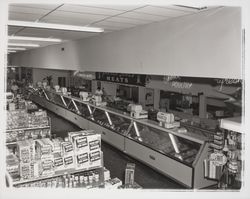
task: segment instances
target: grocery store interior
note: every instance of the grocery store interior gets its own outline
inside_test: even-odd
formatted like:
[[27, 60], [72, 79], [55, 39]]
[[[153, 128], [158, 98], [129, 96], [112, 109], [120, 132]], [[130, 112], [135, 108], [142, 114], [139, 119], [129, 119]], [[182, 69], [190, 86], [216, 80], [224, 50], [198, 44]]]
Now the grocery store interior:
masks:
[[240, 7], [200, 5], [151, 5], [145, 4], [135, 5], [85, 4], [23, 4], [9, 4], [8, 21], [7, 64], [5, 81], [6, 109], [6, 187], [22, 188], [27, 187], [51, 187], [93, 189], [91, 188], [118, 189], [203, 190], [230, 190], [239, 191], [244, 188], [244, 134], [241, 126], [244, 121], [244, 72], [242, 68], [243, 46], [242, 11]]

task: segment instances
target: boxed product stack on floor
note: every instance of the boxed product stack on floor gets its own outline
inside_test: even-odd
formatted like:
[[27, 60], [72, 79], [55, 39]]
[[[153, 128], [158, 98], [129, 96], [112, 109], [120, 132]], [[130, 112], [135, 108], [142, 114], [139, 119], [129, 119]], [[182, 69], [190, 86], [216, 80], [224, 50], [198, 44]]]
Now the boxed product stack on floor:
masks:
[[[107, 178], [107, 169], [105, 175], [105, 170], [103, 166], [103, 157], [101, 149], [101, 134], [96, 134], [91, 130], [83, 130], [76, 132], [69, 132], [68, 137], [64, 140], [59, 138], [53, 139], [46, 138], [35, 140], [30, 140], [32, 139], [17, 142], [17, 154], [11, 154], [12, 157], [7, 156], [8, 160], [12, 158], [15, 163], [15, 167], [9, 163], [7, 175], [7, 180], [10, 186], [21, 187], [41, 187], [39, 186], [48, 187], [83, 187], [87, 188], [100, 187], [104, 187], [106, 183], [103, 182], [106, 180], [110, 180], [110, 173]], [[119, 184], [123, 183], [120, 180]]]

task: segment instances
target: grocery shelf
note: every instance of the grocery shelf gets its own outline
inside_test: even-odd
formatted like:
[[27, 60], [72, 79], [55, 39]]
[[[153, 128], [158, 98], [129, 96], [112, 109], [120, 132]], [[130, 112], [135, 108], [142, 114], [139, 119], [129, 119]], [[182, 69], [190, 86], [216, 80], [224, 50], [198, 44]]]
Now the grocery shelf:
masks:
[[[40, 177], [32, 179], [22, 180], [15, 181], [7, 171], [6, 174], [6, 178], [10, 187], [15, 186], [22, 184], [29, 183], [37, 181], [45, 180], [47, 179], [54, 178], [62, 176], [66, 174], [75, 174], [87, 171], [90, 171], [99, 169], [103, 169], [102, 165], [97, 167], [93, 167], [81, 169], [78, 170], [74, 169], [69, 169], [58, 171], [55, 172], [55, 174], [47, 176]], [[101, 179], [100, 181], [102, 181]], [[101, 186], [101, 183], [100, 184]]]
[[50, 128], [50, 126], [37, 126], [33, 127], [29, 127], [25, 128], [27, 127], [22, 128], [12, 129], [7, 129], [6, 132], [18, 131], [22, 131], [22, 130], [26, 131], [27, 130], [42, 129]]

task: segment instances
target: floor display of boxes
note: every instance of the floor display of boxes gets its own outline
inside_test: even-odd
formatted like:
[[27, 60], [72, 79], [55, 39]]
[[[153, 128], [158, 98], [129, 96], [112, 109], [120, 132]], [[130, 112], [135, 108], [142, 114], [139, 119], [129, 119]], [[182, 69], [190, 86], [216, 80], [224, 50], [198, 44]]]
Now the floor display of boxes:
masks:
[[101, 150], [101, 139], [99, 134], [96, 134], [91, 131], [84, 130], [86, 131], [73, 132], [69, 132], [67, 141], [58, 138], [54, 139], [44, 138], [35, 140], [31, 139], [16, 142], [17, 150], [15, 154], [11, 153], [7, 156], [7, 181], [9, 186], [22, 187], [45, 187], [85, 187], [89, 188], [94, 187], [102, 187], [104, 184], [104, 179], [103, 156]]
[[129, 115], [117, 110], [107, 107], [96, 106], [90, 103], [82, 101], [78, 98], [68, 96], [48, 90], [41, 89], [41, 90], [30, 95], [30, 100], [70, 121], [83, 129], [92, 129], [96, 132], [102, 135], [102, 140], [112, 145], [127, 154], [139, 160], [165, 175], [173, 179], [183, 185], [189, 188], [204, 188], [216, 184], [217, 182], [204, 177], [204, 168], [203, 161], [208, 155], [210, 140], [203, 136], [189, 131], [184, 133], [179, 133], [178, 128], [172, 129], [167, 129], [160, 126], [157, 122], [145, 119], [140, 120], [133, 118]]

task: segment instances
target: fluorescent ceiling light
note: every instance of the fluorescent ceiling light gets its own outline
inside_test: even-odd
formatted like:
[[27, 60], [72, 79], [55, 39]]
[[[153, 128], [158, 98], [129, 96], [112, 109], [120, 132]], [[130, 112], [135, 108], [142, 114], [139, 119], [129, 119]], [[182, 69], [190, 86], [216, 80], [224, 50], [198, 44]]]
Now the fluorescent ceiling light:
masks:
[[8, 36], [8, 39], [13, 40], [19, 40], [34, 41], [40, 41], [55, 42], [59, 42], [63, 41], [61, 39], [53, 38], [48, 38], [34, 37], [18, 36]]
[[17, 51], [12, 50], [8, 50], [9, 53], [13, 53]]
[[16, 47], [8, 47], [8, 50], [26, 50], [26, 48]]
[[38, 47], [41, 45], [37, 44], [25, 43], [8, 43], [9, 46], [18, 46], [31, 47]]
[[103, 32], [104, 30], [105, 29], [95, 27], [81, 26], [65, 25], [61, 24], [47, 23], [35, 22], [19, 21], [13, 20], [9, 20], [7, 25], [14, 26], [28, 27], [37, 28], [51, 29], [64, 30], [78, 31], [85, 32]]

